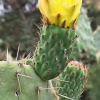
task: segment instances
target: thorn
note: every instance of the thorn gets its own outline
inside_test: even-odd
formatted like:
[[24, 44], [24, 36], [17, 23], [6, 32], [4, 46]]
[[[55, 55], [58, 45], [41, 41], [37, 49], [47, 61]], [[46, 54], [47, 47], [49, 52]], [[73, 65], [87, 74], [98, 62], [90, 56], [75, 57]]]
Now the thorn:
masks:
[[40, 36], [40, 32], [38, 30], [37, 33], [38, 35], [36, 36]]
[[8, 51], [8, 47], [7, 49], [6, 60], [8, 62], [9, 62]]
[[34, 24], [40, 31], [41, 27], [39, 27], [34, 21]]
[[40, 90], [38, 86], [37, 85], [37, 89], [36, 87], [38, 94], [38, 100], [40, 100]]
[[73, 99], [68, 97], [60, 94], [56, 94], [59, 96], [70, 100], [75, 100]]
[[[49, 85], [48, 80], [47, 79], [47, 89]], [[46, 95], [48, 92], [48, 88], [46, 91]]]
[[17, 62], [18, 58], [18, 57], [20, 45], [19, 43], [17, 54], [16, 59]]
[[55, 78], [55, 80], [56, 80], [68, 83], [70, 81], [67, 81]]
[[21, 74], [18, 73], [19, 76], [22, 76], [27, 78], [31, 78], [33, 77]]

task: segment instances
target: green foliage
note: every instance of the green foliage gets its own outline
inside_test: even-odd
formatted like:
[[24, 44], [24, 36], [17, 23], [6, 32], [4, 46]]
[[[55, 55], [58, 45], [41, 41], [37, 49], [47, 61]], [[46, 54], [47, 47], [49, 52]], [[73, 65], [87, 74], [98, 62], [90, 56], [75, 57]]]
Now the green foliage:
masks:
[[[31, 13], [31, 17], [30, 15], [24, 15], [27, 16], [26, 20], [25, 18], [24, 20], [20, 14], [10, 13], [6, 14], [4, 18], [3, 16], [0, 21], [0, 38], [2, 39], [3, 43], [3, 45], [0, 45], [0, 49], [1, 48], [4, 50], [8, 47], [11, 52], [12, 52], [14, 57], [16, 56], [17, 49], [20, 43], [20, 52], [21, 56], [24, 52], [27, 54], [30, 52], [32, 51], [30, 50], [35, 50], [36, 41], [38, 40], [38, 36], [36, 36], [36, 26], [32, 23], [37, 22], [38, 22], [39, 18], [39, 16], [38, 18], [39, 13], [36, 13], [39, 11], [35, 11], [32, 15]], [[22, 12], [21, 12], [22, 14], [24, 13]], [[3, 20], [5, 21], [2, 21]]]

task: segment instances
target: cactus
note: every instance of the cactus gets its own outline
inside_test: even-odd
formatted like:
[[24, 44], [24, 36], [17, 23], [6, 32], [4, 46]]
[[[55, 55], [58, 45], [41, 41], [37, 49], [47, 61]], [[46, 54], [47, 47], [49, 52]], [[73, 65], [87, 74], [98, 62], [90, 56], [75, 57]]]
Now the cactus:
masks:
[[[0, 64], [0, 100], [58, 100], [54, 97], [53, 92], [54, 91], [49, 90], [45, 90], [46, 87], [47, 89], [47, 83], [46, 81], [42, 81], [36, 74], [31, 66], [23, 64], [23, 62], [17, 63], [19, 62], [12, 61], [14, 62], [1, 61]], [[49, 84], [48, 83], [48, 88], [50, 88]]]
[[76, 32], [79, 36], [80, 37], [76, 40], [77, 42], [76, 41], [74, 52], [72, 56], [72, 59], [76, 60], [80, 60], [84, 62], [84, 63], [88, 63], [92, 62], [96, 60], [96, 56], [94, 55], [96, 55], [95, 42], [92, 30], [90, 26], [89, 18], [88, 17], [86, 13], [86, 11], [83, 7], [81, 10], [80, 20], [79, 18], [78, 24], [76, 28]]
[[58, 80], [56, 83], [56, 84], [58, 88], [57, 90], [58, 94], [63, 95], [65, 96], [60, 98], [62, 99], [60, 100], [69, 100], [70, 98], [74, 100], [75, 98], [75, 100], [79, 100], [80, 96], [83, 92], [84, 90], [85, 84], [87, 81], [87, 68], [84, 67], [83, 64], [76, 61], [73, 61], [69, 62], [67, 67], [61, 75], [57, 78], [54, 80]]
[[[83, 0], [81, 0], [70, 2], [70, 0], [62, 1], [55, 1], [56, 2], [53, 6], [51, 5], [54, 1], [53, 0], [40, 0], [39, 2], [39, 6], [40, 10], [44, 15], [43, 19], [48, 19], [48, 21], [44, 20], [44, 22], [49, 22], [44, 24], [43, 25], [40, 31], [40, 40], [38, 44], [34, 53], [33, 57], [28, 59], [22, 59], [19, 61], [9, 61], [7, 58], [7, 61], [1, 61], [0, 64], [0, 99], [5, 100], [59, 100], [74, 99], [78, 100], [83, 90], [84, 85], [87, 80], [87, 69], [83, 67], [84, 66], [80, 63], [72, 61], [73, 62], [68, 63], [70, 57], [71, 57], [72, 51], [74, 47], [73, 45], [75, 41], [78, 36], [75, 32], [76, 25], [78, 18], [80, 14], [80, 8], [82, 1]], [[59, 82], [58, 87], [54, 87], [52, 84], [52, 79], [56, 78], [58, 76], [64, 80]], [[61, 8], [62, 10], [58, 13], [59, 10], [55, 11], [55, 13], [53, 16], [52, 12], [55, 5], [57, 8], [59, 4], [60, 5], [61, 2]], [[63, 81], [67, 81], [69, 82], [67, 87], [66, 88], [66, 83]], [[46, 11], [44, 6], [44, 5], [46, 6]], [[53, 21], [52, 17], [55, 17]], [[68, 15], [67, 18], [64, 16]], [[50, 11], [48, 15], [48, 13], [49, 9]], [[57, 15], [56, 18], [54, 15]], [[65, 11], [69, 10], [69, 12]], [[68, 67], [66, 67], [67, 65], [68, 64]], [[75, 82], [74, 83], [74, 84], [71, 83]]]
[[34, 58], [33, 59], [34, 64], [34, 68], [36, 72], [41, 78], [41, 79], [46, 80], [52, 79], [56, 77], [63, 71], [66, 66], [67, 65], [69, 56], [70, 56], [74, 41], [76, 40], [77, 36], [76, 34], [75, 36], [75, 30], [74, 30], [70, 28], [64, 28], [66, 29], [59, 27], [55, 26], [51, 25], [53, 26], [48, 26], [44, 25], [41, 31], [41, 33], [40, 42], [38, 43]]

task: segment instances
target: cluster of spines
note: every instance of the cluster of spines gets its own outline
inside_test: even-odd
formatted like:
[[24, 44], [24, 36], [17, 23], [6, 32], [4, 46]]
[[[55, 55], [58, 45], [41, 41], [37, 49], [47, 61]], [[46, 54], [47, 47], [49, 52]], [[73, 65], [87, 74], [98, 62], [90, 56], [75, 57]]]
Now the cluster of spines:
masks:
[[58, 76], [64, 69], [68, 63], [68, 59], [72, 51], [74, 42], [78, 36], [76, 35], [75, 34], [75, 30], [74, 30], [70, 28], [66, 28], [66, 29], [59, 27], [51, 25], [47, 27], [46, 26], [45, 24], [42, 29], [40, 34], [41, 36], [40, 35], [40, 40], [37, 46], [37, 48], [34, 55], [35, 55], [33, 59], [34, 64], [34, 68], [36, 72], [43, 80], [47, 80], [52, 79]]

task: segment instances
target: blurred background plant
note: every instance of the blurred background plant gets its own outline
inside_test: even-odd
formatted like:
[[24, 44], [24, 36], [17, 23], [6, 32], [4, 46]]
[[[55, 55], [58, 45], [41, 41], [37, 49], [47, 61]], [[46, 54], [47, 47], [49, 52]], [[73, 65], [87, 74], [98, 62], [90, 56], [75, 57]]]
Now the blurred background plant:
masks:
[[[10, 59], [15, 59], [17, 55], [18, 48], [19, 46], [19, 54], [18, 59], [26, 57], [30, 52], [34, 52], [36, 45], [39, 39], [39, 37], [38, 30], [39, 32], [38, 26], [42, 25], [41, 24], [41, 15], [38, 9], [37, 4], [38, 0], [0, 0], [0, 60], [4, 60], [6, 59], [6, 55], [7, 47], [9, 51], [9, 55], [8, 55]], [[100, 52], [100, 5], [100, 0], [83, 0], [83, 4], [84, 10], [82, 7], [81, 12], [82, 12], [76, 30], [79, 35], [79, 38], [77, 39], [77, 43], [75, 43], [74, 53], [72, 55], [71, 59], [77, 60], [82, 62], [90, 69], [89, 76], [89, 81], [86, 90], [83, 94], [81, 98], [81, 100], [99, 100], [100, 91], [99, 88], [100, 83], [99, 78], [100, 66], [99, 62]], [[95, 77], [96, 75], [96, 79]]]
[[30, 52], [34, 50], [35, 50], [35, 48], [38, 37], [37, 35], [38, 35], [36, 31], [39, 29], [37, 28], [36, 24], [40, 23], [40, 14], [37, 8], [37, 0], [0, 0], [0, 5], [2, 9], [0, 11], [0, 47], [3, 51], [7, 49], [8, 47], [9, 49], [9, 50], [12, 54], [13, 57], [15, 57], [18, 49], [17, 49], [20, 44], [20, 50], [19, 55], [21, 55], [25, 53], [26, 56], [29, 52]]

